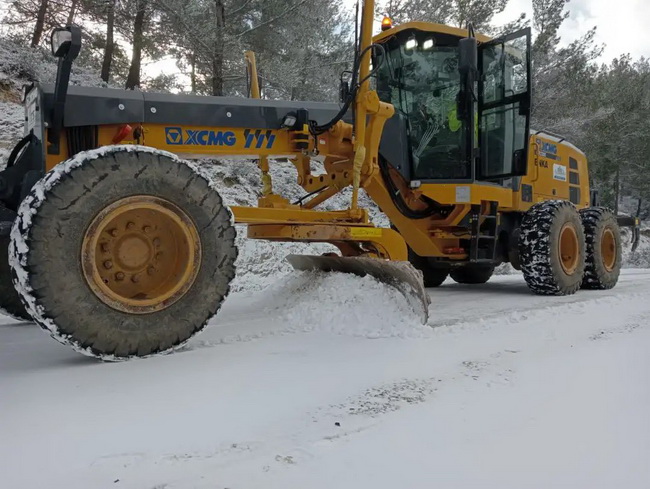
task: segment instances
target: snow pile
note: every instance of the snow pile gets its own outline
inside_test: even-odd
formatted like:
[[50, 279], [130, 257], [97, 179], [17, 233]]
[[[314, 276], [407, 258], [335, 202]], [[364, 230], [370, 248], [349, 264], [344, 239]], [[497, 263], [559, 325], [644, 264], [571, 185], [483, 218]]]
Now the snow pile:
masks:
[[370, 276], [360, 277], [351, 274], [318, 272], [295, 272], [264, 291], [267, 298], [269, 316], [278, 317], [280, 321], [288, 325], [287, 332], [322, 332], [374, 339], [395, 337], [408, 338], [418, 338], [429, 337], [434, 333], [431, 328], [421, 324], [421, 319], [411, 307], [405, 296], [395, 290], [392, 286], [385, 284]]

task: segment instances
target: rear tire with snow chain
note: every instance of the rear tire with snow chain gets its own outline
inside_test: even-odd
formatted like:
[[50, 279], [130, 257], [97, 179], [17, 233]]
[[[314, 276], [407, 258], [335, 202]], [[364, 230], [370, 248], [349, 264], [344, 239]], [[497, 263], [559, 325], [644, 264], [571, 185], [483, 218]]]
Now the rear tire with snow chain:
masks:
[[543, 295], [569, 295], [575, 293], [581, 286], [585, 268], [585, 239], [581, 218], [575, 206], [567, 201], [554, 200], [537, 203], [523, 217], [519, 245], [522, 269], [527, 284], [533, 292]]
[[585, 208], [580, 211], [586, 238], [586, 258], [585, 273], [582, 284], [582, 288], [587, 289], [605, 290], [613, 288], [618, 283], [622, 262], [622, 248], [620, 231], [616, 216], [608, 209], [601, 207]]
[[12, 275], [8, 260], [8, 256], [9, 238], [4, 236], [0, 238], [0, 312], [13, 318], [19, 321], [23, 321], [27, 322], [32, 320], [21, 301], [19, 295], [16, 291], [12, 279]]
[[470, 264], [461, 267], [453, 268], [450, 273], [451, 278], [456, 282], [460, 284], [484, 284], [488, 282], [492, 276], [495, 268], [494, 266], [487, 265], [476, 265]]
[[120, 360], [168, 352], [181, 346], [204, 328], [221, 307], [235, 273], [235, 232], [230, 213], [218, 193], [194, 166], [168, 153], [137, 146], [115, 146], [82, 153], [56, 167], [37, 184], [20, 206], [9, 251], [11, 264], [18, 282], [17, 289], [34, 320], [57, 340], [85, 354], [107, 360]]

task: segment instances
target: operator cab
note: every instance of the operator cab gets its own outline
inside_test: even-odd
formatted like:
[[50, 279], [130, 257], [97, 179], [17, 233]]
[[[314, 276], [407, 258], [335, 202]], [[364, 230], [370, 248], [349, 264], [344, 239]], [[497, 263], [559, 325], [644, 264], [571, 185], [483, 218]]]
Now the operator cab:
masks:
[[467, 62], [462, 59], [459, 41], [467, 36], [468, 31], [435, 24], [413, 23], [384, 33], [376, 40], [385, 50], [376, 50], [373, 63], [376, 68], [376, 87], [380, 100], [394, 105], [397, 117], [406, 127], [405, 143], [409, 147], [403, 153], [409, 162], [398, 166], [406, 179], [432, 183], [479, 180], [500, 182], [514, 176], [525, 174], [530, 112], [530, 73], [529, 58], [530, 34], [529, 29], [492, 41], [480, 35], [477, 52], [478, 58], [471, 70], [458, 64]]

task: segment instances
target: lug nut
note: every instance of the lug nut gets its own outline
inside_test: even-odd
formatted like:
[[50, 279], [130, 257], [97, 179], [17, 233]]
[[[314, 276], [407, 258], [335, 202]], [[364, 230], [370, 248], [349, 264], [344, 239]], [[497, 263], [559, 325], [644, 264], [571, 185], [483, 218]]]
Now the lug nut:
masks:
[[113, 237], [117, 237], [118, 235], [119, 234], [117, 229], [111, 229], [109, 232], [109, 234]]
[[153, 240], [153, 244], [156, 246], [160, 246], [161, 242], [160, 238], [156, 238]]
[[145, 226], [144, 225], [143, 230], [146, 234], [149, 234], [152, 230], [151, 226]]
[[107, 253], [109, 251], [109, 247], [107, 243], [102, 243], [100, 246], [101, 251], [105, 253]]
[[131, 277], [131, 281], [134, 283], [138, 283], [140, 280], [140, 279], [139, 275], [134, 275]]
[[119, 272], [115, 275], [115, 279], [118, 281], [123, 281], [125, 277], [125, 274], [123, 272]]
[[163, 255], [163, 253], [161, 252], [157, 252], [155, 256], [156, 259], [161, 259]]
[[136, 225], [132, 222], [128, 222], [126, 226], [127, 231], [128, 230], [132, 230], [135, 226]]
[[113, 265], [112, 261], [108, 260], [103, 263], [103, 264], [105, 268], [109, 270], [112, 269]]
[[152, 266], [150, 266], [147, 271], [148, 275], [154, 275], [156, 271], [154, 267]]

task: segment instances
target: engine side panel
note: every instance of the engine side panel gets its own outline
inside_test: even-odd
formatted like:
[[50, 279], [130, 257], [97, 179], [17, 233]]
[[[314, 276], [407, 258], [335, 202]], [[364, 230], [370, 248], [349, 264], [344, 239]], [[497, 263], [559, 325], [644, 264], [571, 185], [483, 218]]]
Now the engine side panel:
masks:
[[527, 175], [522, 178], [513, 200], [513, 210], [526, 211], [534, 204], [541, 201], [558, 199], [570, 201], [579, 208], [588, 207], [590, 202], [589, 181], [587, 159], [584, 153], [570, 143], [562, 139], [543, 132], [536, 132], [531, 135]]

